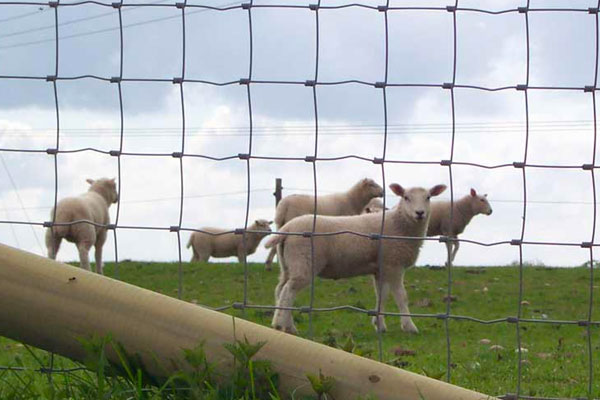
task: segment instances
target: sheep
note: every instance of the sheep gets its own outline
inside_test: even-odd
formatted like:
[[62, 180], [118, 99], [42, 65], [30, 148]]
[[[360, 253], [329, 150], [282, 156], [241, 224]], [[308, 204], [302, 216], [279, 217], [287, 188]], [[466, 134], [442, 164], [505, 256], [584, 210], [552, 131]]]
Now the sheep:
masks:
[[245, 236], [245, 249], [244, 246], [243, 235], [237, 235], [231, 232], [222, 234], [228, 230], [208, 227], [201, 228], [201, 230], [216, 235], [200, 232], [194, 232], [190, 237], [186, 247], [188, 248], [192, 247], [193, 254], [191, 262], [201, 261], [206, 262], [211, 256], [218, 258], [233, 256], [237, 256], [239, 263], [244, 262], [246, 256], [253, 254], [256, 250], [261, 240], [271, 232], [270, 224], [274, 222], [263, 219], [259, 219], [247, 228], [251, 231], [262, 231], [260, 232], [247, 232]]
[[[45, 239], [48, 255], [52, 260], [56, 258], [62, 239], [75, 243], [79, 252], [80, 266], [90, 271], [89, 253], [90, 247], [95, 246], [96, 273], [103, 274], [102, 248], [106, 239], [107, 226], [110, 222], [109, 211], [110, 205], [118, 201], [118, 196], [115, 179], [102, 178], [97, 180], [89, 179], [85, 180], [91, 185], [87, 192], [77, 197], [70, 197], [62, 199], [51, 212], [51, 218], [54, 224], [47, 229]], [[53, 225], [57, 224], [68, 224], [76, 221], [88, 221], [92, 223], [80, 222], [68, 225]]]
[[[447, 201], [433, 202], [431, 205], [431, 216], [427, 232], [427, 237], [442, 235], [455, 239], [461, 234], [474, 216], [479, 214], [492, 215], [492, 209], [487, 199], [487, 194], [478, 195], [475, 189], [471, 188], [470, 193], [459, 200], [453, 202], [452, 222], [450, 219], [451, 202]], [[452, 240], [445, 242], [450, 259], [446, 262], [446, 266], [454, 261], [457, 252], [459, 248], [460, 242], [456, 240]]]
[[[340, 216], [345, 215], [356, 215], [362, 213], [366, 205], [374, 198], [383, 197], [383, 188], [372, 179], [364, 178], [359, 181], [355, 184], [346, 192], [330, 194], [317, 197], [317, 214], [322, 215]], [[278, 230], [286, 223], [292, 219], [302, 215], [314, 213], [314, 196], [308, 195], [293, 194], [282, 199], [276, 207], [275, 223]], [[272, 248], [265, 262], [265, 270], [271, 270], [271, 266], [277, 249]]]
[[378, 198], [374, 198], [369, 201], [369, 202], [363, 209], [361, 213], [362, 214], [369, 213], [373, 213], [382, 211], [384, 209], [384, 205], [382, 201]]
[[[362, 275], [372, 275], [376, 296], [376, 302], [382, 312], [390, 289], [402, 314], [409, 314], [407, 294], [403, 283], [405, 270], [413, 266], [417, 259], [427, 228], [430, 212], [430, 197], [439, 195], [446, 189], [446, 185], [437, 185], [428, 190], [419, 187], [405, 190], [400, 184], [391, 184], [390, 189], [401, 199], [398, 205], [384, 214], [372, 213], [353, 216], [319, 216], [306, 215], [295, 218], [283, 226], [280, 231], [284, 233], [293, 232], [312, 232], [315, 218], [315, 232], [328, 233], [350, 231], [369, 235], [380, 232], [383, 217], [384, 219], [383, 236], [402, 236], [406, 239], [381, 239], [381, 254], [379, 254], [379, 240], [351, 234], [313, 236], [314, 254], [314, 266], [311, 251], [311, 240], [303, 235], [274, 235], [266, 244], [267, 249], [277, 246], [280, 269], [279, 282], [275, 290], [275, 301], [278, 308], [273, 316], [272, 325], [275, 329], [283, 330], [289, 333], [297, 333], [290, 310], [281, 308], [292, 307], [296, 294], [311, 283], [311, 272], [322, 278], [331, 279], [347, 278]], [[401, 326], [404, 331], [415, 333], [419, 332], [409, 315], [401, 316]], [[387, 330], [383, 316], [373, 317], [372, 322], [377, 331], [383, 332]], [[379, 274], [379, 255], [382, 262], [381, 276]]]

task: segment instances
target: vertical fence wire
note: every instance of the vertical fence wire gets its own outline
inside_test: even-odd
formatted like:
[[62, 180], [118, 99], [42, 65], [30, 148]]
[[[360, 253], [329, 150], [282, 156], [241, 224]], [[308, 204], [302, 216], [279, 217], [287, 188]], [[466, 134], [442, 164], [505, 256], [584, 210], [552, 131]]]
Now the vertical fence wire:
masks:
[[314, 152], [312, 157], [306, 157], [306, 161], [310, 161], [312, 165], [313, 185], [313, 218], [310, 237], [311, 273], [310, 280], [310, 295], [308, 311], [308, 336], [311, 340], [314, 336], [313, 315], [315, 288], [315, 250], [314, 242], [316, 227], [318, 204], [317, 166], [319, 131], [319, 122], [317, 86], [319, 67], [320, 39], [319, 9], [321, 4], [321, 0], [316, 4], [311, 6], [311, 10], [315, 12], [315, 54], [314, 81], [310, 82], [306, 82], [306, 85], [312, 88], [313, 109], [314, 121]]
[[[242, 160], [246, 165], [246, 195], [244, 227], [228, 233], [242, 234], [242, 246], [246, 249], [251, 197], [251, 159], [304, 161], [312, 165], [314, 207], [311, 232], [289, 232], [281, 234], [309, 236], [311, 245], [311, 265], [310, 302], [308, 307], [287, 307], [308, 315], [308, 337], [314, 338], [314, 313], [348, 310], [374, 317], [377, 326], [384, 316], [407, 317], [402, 313], [385, 312], [383, 300], [386, 289], [382, 283], [384, 240], [403, 239], [385, 236], [386, 197], [386, 163], [448, 166], [450, 197], [450, 223], [454, 219], [455, 197], [453, 166], [458, 165], [489, 169], [504, 168], [520, 169], [523, 195], [522, 221], [519, 238], [491, 243], [456, 238], [452, 236], [438, 238], [450, 246], [458, 241], [485, 246], [509, 245], [519, 247], [517, 315], [495, 320], [484, 320], [452, 313], [453, 269], [451, 247], [447, 246], [447, 294], [444, 314], [409, 314], [408, 316], [443, 319], [446, 345], [446, 381], [451, 382], [452, 358], [450, 320], [470, 321], [485, 324], [515, 324], [517, 346], [516, 389], [508, 398], [537, 399], [543, 398], [522, 395], [523, 366], [522, 333], [523, 323], [547, 323], [582, 326], [587, 337], [587, 398], [594, 398], [594, 348], [592, 328], [600, 326], [600, 321], [594, 321], [594, 278], [595, 271], [594, 252], [597, 221], [597, 201], [595, 175], [597, 143], [597, 125], [596, 96], [599, 61], [599, 1], [595, 8], [581, 9], [561, 9], [531, 8], [529, 0], [525, 7], [496, 11], [459, 7], [459, 0], [447, 7], [391, 7], [388, 0], [381, 7], [362, 4], [322, 5], [321, 1], [305, 6], [286, 4], [254, 4], [252, 0], [243, 4], [232, 3], [218, 7], [190, 4], [185, 0], [174, 5], [180, 10], [182, 41], [181, 76], [173, 78], [123, 78], [125, 26], [122, 19], [122, 7], [173, 7], [173, 4], [154, 4], [94, 3], [117, 10], [119, 25], [119, 76], [108, 78], [88, 75], [76, 77], [59, 76], [59, 26], [58, 8], [65, 6], [74, 7], [85, 3], [62, 3], [53, 0], [48, 3], [54, 14], [54, 74], [46, 76], [0, 76], [0, 79], [38, 79], [52, 84], [56, 122], [55, 147], [43, 150], [0, 148], [4, 152], [31, 152], [44, 153], [52, 157], [54, 170], [54, 199], [50, 222], [0, 221], [0, 225], [18, 223], [49, 228], [50, 241], [54, 242], [59, 180], [58, 154], [85, 151], [95, 151], [116, 157], [118, 174], [118, 194], [115, 223], [106, 227], [113, 232], [115, 251], [115, 276], [119, 274], [117, 229], [152, 229], [176, 232], [178, 247], [178, 297], [183, 298], [183, 264], [181, 244], [181, 231], [198, 232], [202, 230], [183, 227], [184, 199], [184, 157], [197, 157], [213, 161]], [[593, 213], [590, 241], [582, 243], [541, 242], [525, 240], [528, 200], [526, 171], [530, 168], [581, 169], [581, 165], [552, 165], [528, 164], [530, 129], [529, 90], [558, 90], [590, 92], [593, 111], [593, 143], [591, 164], [583, 164], [583, 170], [590, 171]], [[525, 118], [523, 160], [506, 164], [490, 165], [455, 161], [455, 147], [457, 127], [455, 97], [457, 89], [489, 91], [515, 90], [523, 92]], [[526, 45], [526, 78], [524, 84], [496, 88], [456, 84], [457, 66], [458, 25], [457, 16], [459, 12], [477, 12], [493, 15], [508, 13], [523, 14]], [[589, 249], [589, 294], [586, 319], [581, 321], [540, 321], [523, 317], [524, 277], [524, 249], [526, 245], [576, 246]], [[572, 12], [592, 14], [595, 19], [595, 65], [593, 86], [580, 87], [530, 86], [530, 32], [529, 15], [533, 12]], [[319, 233], [317, 228], [318, 186], [317, 162], [333, 162], [347, 157], [380, 165], [384, 191], [382, 218], [379, 234], [352, 232]], [[348, 7], [359, 7], [383, 14], [385, 49], [384, 78], [382, 82], [368, 82], [356, 80], [319, 82], [321, 43], [320, 11], [327, 10], [331, 12]], [[383, 117], [383, 142], [381, 158], [369, 159], [353, 154], [341, 157], [319, 157], [319, 137], [321, 132], [317, 91], [319, 85], [344, 85], [349, 83], [382, 89]], [[388, 159], [387, 150], [389, 130], [388, 88], [408, 87], [437, 88], [450, 91], [451, 135], [449, 160], [413, 161]], [[415, 10], [450, 13], [452, 20], [452, 81], [443, 83], [401, 83], [389, 82], [389, 13]], [[252, 8], [308, 8], [315, 13], [315, 61], [313, 79], [302, 81], [253, 80], [254, 40]], [[355, 234], [371, 240], [377, 239], [377, 269], [379, 277], [374, 284], [379, 293], [375, 310], [346, 305], [331, 307], [315, 307], [315, 243], [319, 236], [328, 236], [338, 234]], [[222, 86], [239, 84], [246, 87], [248, 115], [248, 152], [220, 158], [202, 154], [186, 154], [186, 115], [184, 83], [208, 84]], [[302, 85], [311, 89], [314, 115], [314, 153], [305, 157], [264, 157], [253, 154], [254, 129], [251, 86], [256, 84], [275, 85]], [[219, 12], [234, 10], [247, 10], [249, 47], [248, 77], [231, 82], [217, 82], [186, 78], [186, 14], [208, 11]], [[119, 104], [119, 149], [106, 152], [96, 149], [62, 150], [61, 145], [61, 125], [58, 86], [58, 81], [93, 78], [117, 84]], [[169, 227], [139, 226], [120, 226], [121, 204], [122, 157], [131, 155], [178, 158], [180, 184], [178, 225]], [[181, 146], [178, 152], [164, 154], [124, 152], [124, 129], [123, 81], [134, 83], [151, 82], [169, 82], [178, 85], [181, 105]], [[251, 305], [248, 298], [249, 264], [243, 257], [244, 275], [243, 302], [218, 309], [239, 308], [244, 316], [250, 308], [276, 310], [275, 306]], [[51, 380], [54, 369], [54, 353], [49, 353], [49, 368], [39, 368]], [[382, 331], [377, 329], [378, 359], [384, 360]], [[18, 368], [0, 366], [0, 369], [18, 370]], [[29, 3], [11, 2], [10, 4], [33, 5]], [[43, 361], [35, 358], [41, 366]]]
[[[523, 243], [525, 235], [527, 210], [527, 196], [526, 169], [529, 145], [529, 100], [528, 93], [530, 69], [530, 47], [529, 24], [528, 10], [530, 5], [528, 0], [526, 9], [519, 11], [524, 14], [526, 49], [526, 79], [524, 87], [521, 87], [524, 95], [525, 127], [525, 135], [522, 166], [523, 202], [522, 220], [520, 238], [517, 242], [519, 250], [519, 266], [518, 270], [519, 278], [518, 284], [517, 315], [515, 321], [515, 327], [517, 347], [517, 371], [516, 394], [517, 399], [521, 395], [522, 375], [523, 357], [521, 331], [521, 325], [523, 301]], [[521, 165], [517, 164], [514, 166], [518, 167]]]
[[182, 53], [181, 76], [180, 80], [176, 78], [173, 82], [179, 84], [182, 129], [181, 134], [181, 153], [176, 155], [179, 161], [180, 183], [179, 215], [178, 224], [176, 228], [178, 256], [178, 298], [182, 300], [183, 294], [183, 271], [182, 252], [181, 231], [183, 219], [184, 197], [184, 176], [183, 161], [185, 152], [186, 121], [184, 87], [186, 59], [186, 27], [185, 12], [187, 0], [182, 3], [176, 3], [176, 7], [181, 9], [182, 45]]
[[[597, 115], [595, 90], [592, 90], [593, 126], [593, 141], [590, 174], [592, 190], [593, 209], [592, 224], [589, 249], [590, 261], [589, 297], [587, 319], [585, 329], [587, 337], [588, 371], [588, 383], [587, 394], [588, 398], [593, 398], [594, 367], [592, 335], [591, 324], [593, 316], [594, 288], [594, 255], [593, 244], [595, 240], [595, 236], [597, 221], [597, 207], [596, 184], [594, 170], [596, 163], [597, 139]], [[600, 53], [600, 27], [598, 11], [594, 14], [595, 24], [595, 34], [594, 51], [595, 55], [594, 72], [594, 80], [593, 87], [596, 88], [598, 84], [598, 73]], [[600, 10], [600, 0], [597, 1], [596, 10]]]
[[[450, 227], [454, 226], [455, 209], [454, 190], [452, 167], [454, 160], [454, 153], [456, 133], [456, 121], [455, 92], [457, 64], [457, 19], [456, 12], [459, 0], [455, 0], [454, 6], [447, 6], [447, 11], [451, 13], [452, 17], [453, 45], [452, 68], [452, 81], [449, 85], [445, 85], [449, 90], [450, 95], [451, 117], [451, 134], [450, 157], [446, 163], [448, 167], [450, 198]], [[444, 317], [444, 325], [446, 341], [446, 381], [451, 382], [452, 356], [451, 352], [450, 323], [449, 317], [451, 314], [452, 290], [452, 259], [451, 250], [452, 246], [447, 246], [447, 284], [446, 311]], [[453, 243], [453, 237], [446, 237], [447, 243]]]
[[110, 80], [117, 83], [117, 88], [119, 104], [119, 150], [110, 153], [117, 156], [117, 191], [118, 195], [115, 216], [115, 220], [113, 232], [115, 263], [115, 278], [119, 279], [119, 255], [118, 250], [117, 227], [119, 224], [120, 211], [121, 207], [122, 187], [121, 183], [122, 179], [121, 174], [121, 155], [123, 151], [124, 131], [124, 120], [123, 97], [122, 90], [123, 68], [123, 54], [124, 50], [123, 37], [122, 3], [114, 3], [113, 6], [117, 9], [119, 25], [119, 76]]
[[[253, 0], [249, 0], [251, 2], [242, 4], [243, 8], [247, 9], [248, 15], [249, 41], [249, 52], [248, 75], [246, 86], [249, 124], [248, 131], [248, 153], [241, 158], [246, 160], [247, 180], [247, 191], [245, 215], [244, 228], [242, 234], [242, 245], [246, 253], [247, 233], [249, 219], [251, 194], [251, 174], [250, 161], [252, 156], [253, 134], [253, 115], [252, 106], [251, 83], [253, 76], [254, 40], [252, 18], [252, 14]], [[243, 258], [244, 272], [242, 315], [246, 317], [246, 309], [248, 305], [248, 278], [249, 274], [247, 257], [245, 254]]]

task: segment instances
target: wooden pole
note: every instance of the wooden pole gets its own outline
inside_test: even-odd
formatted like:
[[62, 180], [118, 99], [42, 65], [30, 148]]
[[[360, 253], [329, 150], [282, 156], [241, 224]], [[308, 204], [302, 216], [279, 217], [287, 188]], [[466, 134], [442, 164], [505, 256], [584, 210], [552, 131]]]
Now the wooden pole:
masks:
[[276, 178], [275, 185], [275, 192], [273, 193], [275, 197], [276, 206], [278, 205], [282, 197], [282, 179], [280, 178]]
[[311, 392], [306, 373], [317, 374], [321, 369], [324, 375], [335, 377], [336, 383], [332, 395], [337, 399], [353, 399], [370, 393], [380, 400], [460, 400], [483, 400], [491, 397], [399, 369], [240, 319], [235, 318], [235, 331], [233, 317], [93, 273], [0, 244], [0, 335], [8, 337], [79, 361], [83, 360], [85, 353], [77, 339], [110, 333], [115, 341], [121, 343], [129, 354], [136, 354], [149, 374], [159, 378], [179, 368], [186, 368], [182, 349], [193, 348], [203, 340], [208, 360], [216, 365], [217, 371], [226, 374], [231, 372], [232, 357], [222, 345], [246, 337], [252, 342], [267, 341], [256, 357], [270, 360], [280, 376], [280, 387], [286, 393], [296, 390], [297, 397]]

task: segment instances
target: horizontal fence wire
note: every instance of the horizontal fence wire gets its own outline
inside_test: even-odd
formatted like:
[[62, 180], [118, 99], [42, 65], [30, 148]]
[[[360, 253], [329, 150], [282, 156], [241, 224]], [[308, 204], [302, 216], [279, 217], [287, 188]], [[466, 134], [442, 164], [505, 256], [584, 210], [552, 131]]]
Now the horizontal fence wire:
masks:
[[[0, 6], [49, 7], [54, 13], [54, 24], [38, 30], [53, 29], [54, 38], [11, 44], [0, 44], [0, 50], [46, 43], [54, 46], [54, 72], [46, 76], [24, 75], [0, 75], [0, 80], [30, 80], [47, 82], [53, 92], [56, 123], [54, 129], [55, 143], [52, 148], [0, 148], [0, 152], [46, 154], [54, 161], [54, 211], [58, 202], [59, 169], [58, 156], [86, 152], [93, 152], [117, 158], [119, 193], [127, 188], [121, 187], [122, 157], [160, 157], [173, 158], [179, 160], [179, 197], [122, 202], [119, 195], [114, 223], [106, 225], [84, 220], [56, 224], [55, 210], [51, 221], [0, 220], [0, 224], [37, 226], [46, 228], [85, 223], [113, 231], [117, 278], [119, 261], [117, 234], [118, 230], [156, 230], [176, 233], [178, 242], [178, 297], [182, 299], [184, 278], [181, 248], [181, 232], [198, 232], [213, 236], [232, 234], [241, 235], [245, 244], [247, 234], [264, 232], [248, 228], [251, 192], [271, 190], [251, 188], [251, 166], [253, 160], [290, 161], [311, 163], [313, 175], [313, 189], [292, 189], [308, 191], [315, 195], [314, 205], [316, 210], [318, 193], [328, 193], [318, 188], [317, 163], [351, 159], [380, 165], [384, 191], [386, 184], [385, 166], [391, 164], [420, 165], [439, 165], [448, 168], [450, 201], [454, 202], [453, 166], [465, 166], [483, 169], [513, 168], [521, 172], [523, 200], [504, 200], [523, 203], [520, 237], [508, 240], [487, 242], [450, 237], [428, 238], [385, 235], [383, 230], [386, 212], [384, 194], [380, 232], [316, 232], [317, 215], [313, 213], [312, 230], [307, 232], [274, 232], [279, 234], [309, 238], [311, 242], [311, 264], [314, 271], [315, 253], [314, 238], [349, 234], [378, 242], [378, 272], [382, 273], [382, 245], [384, 240], [462, 242], [485, 247], [513, 245], [519, 249], [519, 301], [517, 315], [488, 320], [453, 313], [450, 300], [446, 302], [446, 313], [432, 314], [385, 312], [379, 300], [374, 310], [349, 305], [314, 307], [314, 273], [311, 281], [309, 306], [291, 307], [250, 304], [248, 300], [248, 261], [244, 258], [244, 283], [243, 298], [226, 306], [209, 308], [216, 310], [289, 310], [309, 314], [309, 338], [313, 335], [313, 313], [347, 311], [365, 314], [377, 318], [381, 316], [427, 318], [444, 320], [446, 347], [446, 380], [451, 381], [452, 359], [449, 321], [467, 321], [480, 324], [514, 324], [518, 353], [516, 392], [498, 396], [504, 399], [554, 399], [549, 397], [524, 396], [521, 386], [522, 377], [521, 326], [527, 324], [573, 325], [585, 328], [587, 335], [587, 399], [593, 398], [594, 366], [591, 328], [600, 326], [600, 321], [593, 320], [595, 263], [594, 248], [600, 246], [595, 240], [596, 218], [596, 188], [595, 181], [597, 137], [596, 101], [598, 61], [598, 13], [600, 2], [595, 7], [579, 8], [572, 7], [554, 8], [531, 7], [529, 0], [525, 6], [496, 10], [461, 7], [458, 0], [445, 7], [391, 6], [389, 0], [378, 6], [356, 3], [324, 6], [320, 0], [313, 4], [256, 4], [252, 1], [214, 6], [182, 2], [170, 3], [163, 0], [151, 3], [85, 1], [72, 2], [54, 1], [46, 2], [2, 1]], [[491, 15], [522, 14], [526, 35], [526, 81], [507, 86], [493, 87], [456, 83], [457, 57], [457, 15], [471, 13]], [[523, 292], [523, 249], [524, 245], [567, 246], [589, 249], [589, 293], [587, 319], [581, 320], [524, 319], [522, 310]], [[460, 161], [454, 150], [456, 130], [462, 125], [456, 122], [454, 92], [463, 90], [488, 92], [515, 91], [522, 93], [526, 122], [517, 126], [525, 130], [522, 159], [491, 165]], [[530, 86], [530, 60], [529, 17], [530, 13], [565, 13], [588, 14], [595, 19], [595, 73], [588, 86]], [[579, 242], [525, 241], [528, 205], [537, 201], [527, 200], [527, 169], [578, 170], [589, 171], [593, 198], [583, 203], [593, 205], [593, 222], [589, 241]], [[382, 81], [344, 80], [329, 81], [319, 80], [320, 31], [319, 13], [350, 8], [371, 10], [382, 15], [382, 22], [385, 38], [385, 73]], [[592, 162], [588, 164], [536, 164], [527, 162], [529, 137], [536, 124], [529, 119], [529, 91], [569, 91], [589, 94], [594, 118], [584, 123], [593, 130]], [[389, 47], [388, 14], [412, 11], [446, 13], [451, 16], [453, 24], [453, 72], [451, 81], [414, 83], [388, 81]], [[361, 85], [381, 90], [383, 102], [381, 133], [384, 139], [381, 156], [372, 158], [351, 154], [335, 157], [319, 157], [319, 136], [328, 134], [329, 128], [319, 122], [318, 87]], [[253, 78], [253, 9], [286, 9], [309, 10], [315, 15], [315, 57], [314, 74], [307, 80], [262, 80]], [[244, 11], [247, 15], [249, 46], [248, 75], [228, 82], [186, 78], [186, 15], [207, 11], [214, 12]], [[442, 160], [403, 160], [390, 158], [386, 151], [388, 136], [396, 133], [391, 128], [411, 130], [411, 125], [393, 125], [388, 123], [387, 90], [396, 88], [428, 88], [445, 90], [450, 98], [452, 121], [450, 125], [431, 124], [430, 130], [451, 134], [450, 158]], [[196, 136], [186, 128], [185, 87], [189, 85], [231, 86], [240, 85], [246, 88], [248, 116], [248, 126], [230, 129], [249, 139], [247, 152], [218, 157], [212, 155], [186, 152], [186, 138]], [[262, 156], [253, 149], [253, 137], [264, 133], [265, 128], [253, 125], [252, 88], [256, 85], [286, 85], [306, 87], [312, 93], [314, 125], [303, 128], [307, 135], [314, 135], [314, 153], [303, 157]], [[114, 129], [119, 138], [119, 149], [107, 150], [92, 147], [65, 149], [61, 147], [61, 138], [71, 130], [61, 127], [58, 82], [95, 80], [114, 85], [120, 112], [119, 127]], [[127, 152], [123, 150], [125, 114], [123, 104], [123, 83], [169, 83], [178, 86], [181, 109], [181, 131], [169, 130], [172, 137], [181, 139], [180, 148], [174, 152]], [[127, 28], [166, 19], [181, 19], [182, 47], [180, 75], [175, 77], [132, 77], [123, 75], [124, 32]], [[119, 30], [119, 76], [82, 75], [66, 76], [59, 72], [59, 46], [61, 41], [80, 36], [86, 36], [112, 30]], [[242, 160], [246, 167], [246, 191], [187, 196], [184, 186], [184, 161], [189, 157], [217, 161]], [[244, 225], [240, 228], [218, 233], [183, 226], [184, 198], [246, 194]], [[60, 22], [58, 9], [91, 5], [113, 9], [119, 20], [119, 26], [81, 34], [60, 36], [59, 27], [70, 22]], [[131, 226], [119, 223], [122, 203], [162, 201], [179, 200], [178, 224], [173, 226]], [[129, 25], [123, 24], [122, 13], [135, 8], [179, 9], [181, 14], [158, 18]], [[75, 372], [86, 368], [54, 368], [52, 355], [50, 366], [34, 369], [12, 366], [0, 366], [0, 371], [35, 371], [46, 374]], [[447, 296], [451, 297], [453, 284], [451, 257], [448, 251]], [[378, 332], [378, 357], [383, 359], [382, 336]], [[31, 12], [1, 19], [0, 23], [25, 17]], [[101, 130], [78, 129], [91, 137], [98, 134]], [[27, 134], [17, 130], [2, 133], [9, 136]], [[16, 33], [0, 35], [0, 39], [20, 35]], [[538, 129], [549, 129], [541, 124]], [[549, 203], [570, 203], [545, 201]]]

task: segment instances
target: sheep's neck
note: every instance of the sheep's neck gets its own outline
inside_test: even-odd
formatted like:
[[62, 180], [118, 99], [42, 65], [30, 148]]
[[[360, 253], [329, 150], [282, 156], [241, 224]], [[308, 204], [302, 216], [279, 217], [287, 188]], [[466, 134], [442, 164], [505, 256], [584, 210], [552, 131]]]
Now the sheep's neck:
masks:
[[458, 215], [459, 219], [456, 219], [453, 215], [454, 224], [457, 229], [455, 229], [457, 234], [463, 232], [464, 228], [470, 221], [474, 217], [472, 210], [469, 197], [468, 196], [463, 198], [456, 202], [454, 208]]
[[110, 206], [111, 203], [110, 198], [108, 191], [104, 188], [100, 187], [94, 187], [92, 186], [89, 190], [89, 192], [97, 193], [106, 203], [107, 206]]
[[355, 214], [360, 214], [364, 208], [371, 199], [368, 193], [363, 191], [360, 186], [356, 185], [347, 192], [347, 196]]

